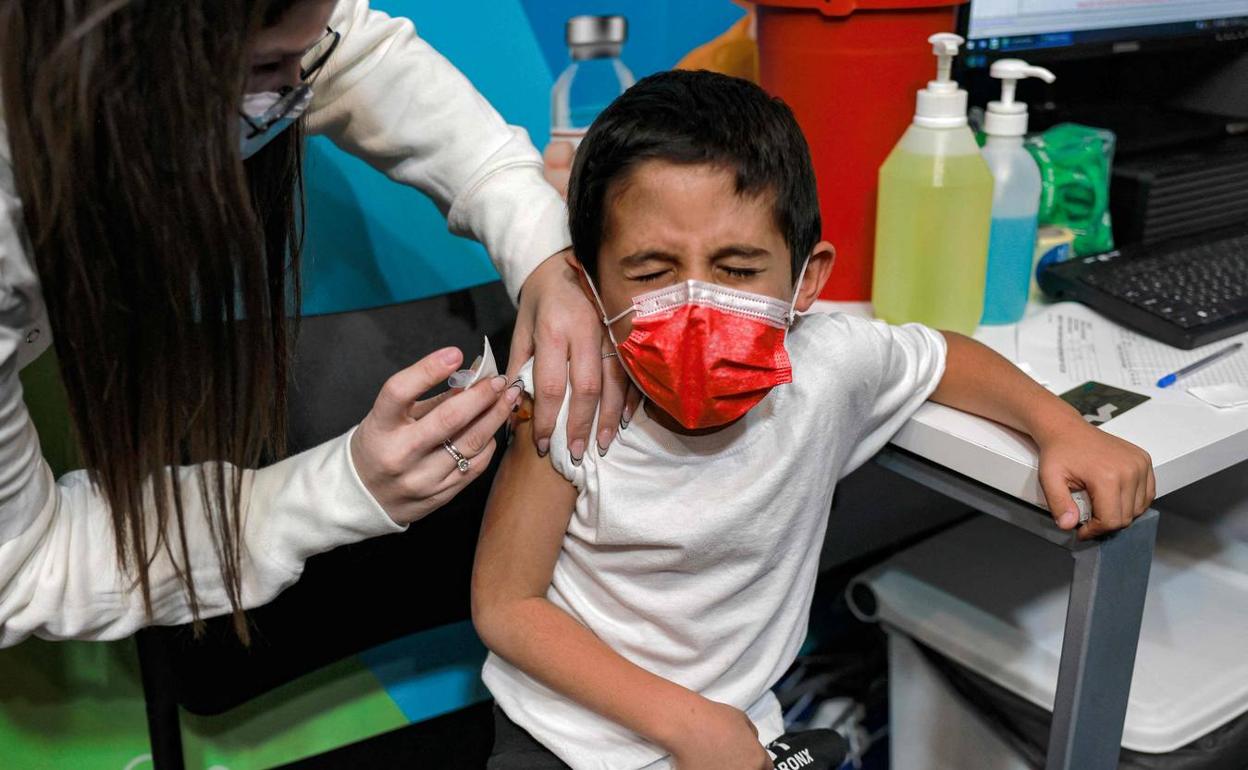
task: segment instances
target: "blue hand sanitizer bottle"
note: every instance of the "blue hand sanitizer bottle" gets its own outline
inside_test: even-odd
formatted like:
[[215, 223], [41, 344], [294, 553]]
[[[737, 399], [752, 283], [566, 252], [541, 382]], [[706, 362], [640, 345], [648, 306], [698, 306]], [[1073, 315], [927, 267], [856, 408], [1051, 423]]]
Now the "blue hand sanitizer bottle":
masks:
[[993, 63], [989, 73], [1002, 81], [1002, 99], [988, 103], [984, 126], [987, 137], [982, 153], [994, 178], [994, 190], [982, 324], [1007, 324], [1019, 321], [1024, 313], [1028, 296], [1036, 241], [1038, 212], [1041, 193], [1041, 177], [1036, 163], [1023, 144], [1028, 122], [1027, 106], [1015, 100], [1016, 85], [1019, 80], [1034, 76], [1052, 83], [1056, 77], [1047, 70], [1016, 59], [1002, 59]]

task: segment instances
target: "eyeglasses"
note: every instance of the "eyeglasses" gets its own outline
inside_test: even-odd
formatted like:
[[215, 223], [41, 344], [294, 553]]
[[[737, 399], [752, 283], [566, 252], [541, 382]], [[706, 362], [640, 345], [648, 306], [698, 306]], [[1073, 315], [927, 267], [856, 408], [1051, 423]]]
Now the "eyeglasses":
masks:
[[323, 69], [340, 42], [341, 34], [327, 26], [325, 35], [304, 54], [302, 61], [309, 63], [301, 65], [300, 74], [301, 84], [295, 87], [287, 86], [279, 91], [281, 98], [258, 118], [239, 113], [252, 131], [248, 138], [265, 133], [275, 124], [286, 118], [300, 103], [304, 101], [311, 90], [314, 79]]

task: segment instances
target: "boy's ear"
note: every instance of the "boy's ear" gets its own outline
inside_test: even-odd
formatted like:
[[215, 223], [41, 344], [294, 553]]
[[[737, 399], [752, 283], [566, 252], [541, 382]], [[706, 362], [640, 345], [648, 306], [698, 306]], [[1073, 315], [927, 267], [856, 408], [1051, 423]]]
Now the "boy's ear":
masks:
[[795, 308], [796, 312], [806, 312], [818, 298], [830, 276], [835, 259], [835, 248], [828, 241], [821, 241], [814, 247], [801, 283], [798, 288]]
[[595, 311], [598, 312], [598, 305], [592, 287], [590, 286], [588, 277], [582, 265], [576, 257], [573, 251], [569, 248], [564, 253], [564, 258], [566, 263], [571, 269], [582, 292]]

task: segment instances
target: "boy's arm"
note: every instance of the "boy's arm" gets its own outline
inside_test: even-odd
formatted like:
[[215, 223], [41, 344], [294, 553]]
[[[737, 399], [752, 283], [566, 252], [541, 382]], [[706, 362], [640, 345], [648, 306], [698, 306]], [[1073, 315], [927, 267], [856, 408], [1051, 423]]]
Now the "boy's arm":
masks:
[[1029, 434], [1040, 448], [1039, 478], [1054, 519], [1062, 529], [1074, 529], [1079, 517], [1069, 489], [1087, 489], [1092, 502], [1093, 517], [1078, 535], [1085, 540], [1129, 525], [1134, 518], [1146, 511], [1156, 493], [1151, 457], [1139, 447], [1089, 425], [1073, 407], [1056, 397], [1002, 357], [980, 343], [956, 333], [944, 332], [948, 348], [945, 373], [931, 400], [993, 420]]
[[712, 701], [639, 667], [622, 657], [576, 620], [545, 598], [576, 498], [576, 490], [534, 448], [531, 423], [520, 423], [492, 487], [477, 550], [472, 582], [472, 615], [478, 634], [491, 650], [545, 685], [672, 753], [679, 768], [771, 768], [771, 763], [758, 741], [751, 721], [740, 711]]

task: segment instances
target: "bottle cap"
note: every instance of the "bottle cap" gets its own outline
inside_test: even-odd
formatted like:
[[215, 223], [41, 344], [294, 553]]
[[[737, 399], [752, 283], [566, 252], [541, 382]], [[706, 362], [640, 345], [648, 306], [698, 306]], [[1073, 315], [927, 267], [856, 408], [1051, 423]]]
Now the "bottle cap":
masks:
[[937, 33], [927, 40], [933, 47], [933, 53], [937, 58], [937, 75], [935, 80], [929, 81], [926, 88], [918, 91], [914, 124], [934, 128], [949, 128], [967, 125], [967, 93], [951, 78], [952, 62], [965, 40], [953, 33]]
[[1000, 100], [990, 102], [987, 108], [984, 126], [985, 133], [991, 136], [1022, 136], [1026, 134], [1028, 122], [1027, 104], [1015, 101], [1017, 81], [1032, 77], [1039, 78], [1049, 83], [1055, 82], [1056, 77], [1052, 72], [1041, 67], [1030, 65], [1025, 61], [1017, 59], [999, 59], [991, 65], [990, 76], [1002, 80], [1002, 95]]
[[597, 16], [593, 15], [579, 15], [567, 20], [565, 30], [565, 37], [573, 59], [580, 60], [620, 56], [623, 45], [627, 38], [627, 21], [624, 16], [616, 15]]

